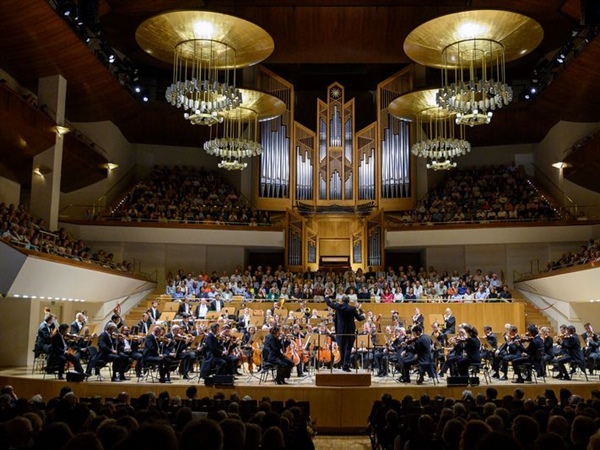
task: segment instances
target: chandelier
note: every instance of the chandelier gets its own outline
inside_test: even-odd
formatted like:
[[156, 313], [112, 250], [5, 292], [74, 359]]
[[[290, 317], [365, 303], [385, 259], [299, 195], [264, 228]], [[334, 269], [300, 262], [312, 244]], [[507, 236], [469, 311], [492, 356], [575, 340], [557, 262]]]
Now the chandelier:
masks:
[[173, 82], [167, 87], [165, 96], [168, 103], [184, 110], [184, 118], [194, 125], [212, 125], [223, 122], [225, 113], [240, 107], [243, 102], [242, 92], [236, 85], [236, 69], [256, 64], [268, 57], [274, 49], [274, 42], [268, 33], [256, 25], [243, 19], [215, 12], [190, 10], [169, 12], [148, 19], [139, 26], [136, 32], [136, 39], [141, 48], [157, 59], [173, 65]]
[[436, 89], [431, 89], [412, 92], [401, 96], [388, 105], [388, 109], [392, 115], [404, 120], [416, 120], [415, 137], [411, 152], [418, 157], [424, 158], [428, 161], [426, 165], [428, 169], [439, 170], [447, 170], [457, 166], [453, 159], [468, 154], [471, 149], [470, 143], [464, 139], [464, 125], [455, 123], [455, 114], [437, 106], [435, 103]]
[[262, 146], [260, 142], [260, 122], [268, 121], [282, 114], [285, 109], [285, 103], [275, 96], [256, 90], [240, 89], [244, 99], [242, 105], [237, 108], [223, 113], [223, 121], [210, 129], [211, 136], [209, 140], [204, 143], [204, 150], [210, 155], [222, 158], [217, 167], [229, 170], [243, 170], [248, 165], [241, 160], [258, 156], [262, 153]]
[[456, 124], [472, 126], [490, 123], [494, 111], [511, 103], [513, 99], [512, 88], [506, 83], [505, 64], [526, 55], [538, 46], [543, 37], [543, 29], [536, 21], [520, 14], [505, 11], [489, 10], [475, 10], [462, 12], [439, 17], [423, 24], [411, 32], [405, 40], [404, 49], [407, 55], [419, 64], [442, 69], [442, 85], [436, 95], [436, 105], [455, 115]]

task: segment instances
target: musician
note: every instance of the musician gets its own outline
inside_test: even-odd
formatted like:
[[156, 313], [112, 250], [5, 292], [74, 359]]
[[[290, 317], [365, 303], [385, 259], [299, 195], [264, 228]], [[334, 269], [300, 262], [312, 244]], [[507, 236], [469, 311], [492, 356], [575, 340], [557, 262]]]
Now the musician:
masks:
[[532, 324], [527, 327], [527, 336], [521, 339], [529, 342], [528, 347], [521, 353], [520, 357], [513, 359], [512, 363], [514, 371], [518, 378], [514, 383], [523, 383], [526, 381], [531, 381], [532, 377], [531, 373], [527, 373], [525, 378], [523, 378], [523, 373], [522, 364], [531, 364], [536, 371], [541, 377], [542, 369], [540, 354], [544, 347], [544, 343], [542, 339], [539, 335], [538, 327]]
[[241, 313], [238, 318], [238, 323], [237, 325], [238, 329], [242, 330], [246, 330], [249, 328], [251, 321], [251, 316], [249, 308], [245, 307]]
[[120, 314], [119, 314], [115, 312], [111, 317], [110, 321], [108, 321], [104, 328], [105, 332], [107, 330], [109, 326], [113, 325], [116, 327], [117, 331], [123, 326], [123, 323]]
[[281, 332], [279, 326], [273, 326], [270, 330], [269, 334], [265, 337], [263, 351], [263, 360], [277, 367], [277, 372], [275, 380], [276, 384], [281, 385], [287, 384], [285, 379], [290, 377], [291, 371], [294, 365], [293, 361], [284, 356], [284, 348], [282, 340], [280, 336]]
[[553, 378], [567, 380], [571, 380], [570, 376], [566, 368], [566, 364], [571, 362], [579, 367], [583, 370], [585, 370], [585, 365], [583, 353], [580, 342], [579, 337], [576, 333], [576, 328], [572, 325], [566, 326], [566, 332], [561, 340], [560, 345], [564, 352], [558, 357], [554, 361], [556, 364], [559, 371], [559, 374]]
[[439, 362], [443, 360], [444, 353], [443, 352], [444, 347], [447, 347], [448, 343], [447, 335], [443, 333], [439, 324], [437, 320], [432, 323], [431, 328], [431, 332], [430, 336], [432, 340], [432, 356], [435, 368], [437, 367]]
[[487, 343], [487, 345], [483, 351], [482, 358], [488, 361], [491, 361], [493, 367], [495, 353], [498, 348], [498, 342], [497, 338], [490, 325], [484, 325], [483, 329], [484, 333], [484, 338]]
[[508, 362], [520, 358], [524, 350], [524, 348], [521, 342], [517, 326], [513, 325], [510, 325], [509, 332], [505, 339], [506, 341], [503, 349], [498, 353], [503, 355], [499, 361], [499, 371], [503, 374], [500, 378], [500, 380], [507, 380]]
[[383, 377], [387, 376], [390, 363], [394, 364], [398, 362], [398, 352], [402, 349], [402, 344], [407, 337], [405, 327], [394, 327], [394, 335], [392, 341], [381, 348], [374, 347], [374, 367], [377, 371], [377, 377]]
[[170, 344], [168, 348], [168, 355], [176, 361], [180, 361], [182, 377], [184, 379], [190, 379], [189, 374], [190, 370], [196, 359], [196, 353], [192, 350], [188, 349], [193, 340], [193, 336], [184, 334], [180, 325], [175, 324], [171, 327], [171, 331], [166, 335], [170, 340]]
[[424, 372], [427, 372], [429, 376], [433, 379], [435, 375], [432, 368], [432, 340], [428, 335], [424, 334], [421, 325], [414, 325], [412, 331], [412, 338], [411, 351], [399, 360], [401, 371], [400, 381], [406, 383], [410, 383], [410, 368], [418, 364], [420, 368], [417, 384], [422, 384]]
[[444, 322], [443, 333], [446, 335], [451, 334], [455, 334], [456, 324], [456, 319], [453, 314], [450, 308], [447, 308], [444, 313]]
[[194, 313], [194, 318], [202, 320], [206, 319], [207, 312], [210, 310], [210, 306], [207, 302], [207, 299], [203, 298], [201, 298], [199, 303], [196, 307]]
[[81, 334], [70, 342], [70, 347], [74, 352], [76, 356], [80, 359], [80, 362], [86, 361], [86, 359], [89, 364], [89, 348], [91, 344], [93, 339], [96, 337], [96, 333], [91, 334], [89, 327], [85, 326], [82, 330]]
[[52, 335], [55, 328], [55, 322], [56, 316], [49, 312], [44, 316], [44, 320], [39, 325], [34, 348], [34, 353], [36, 358], [43, 353], [47, 355], [50, 353], [52, 341]]
[[[214, 297], [210, 302], [210, 311], [215, 311], [220, 312], [221, 310], [224, 306], [224, 304], [221, 298], [220, 293], [216, 292], [214, 295]], [[213, 288], [214, 290], [214, 285]]]
[[[112, 376], [111, 381], [116, 382], [128, 380], [125, 375], [129, 368], [129, 361], [127, 356], [119, 352], [119, 338], [117, 335], [117, 324], [108, 322], [105, 331], [100, 334], [98, 338], [98, 351], [91, 365], [95, 367], [100, 360], [106, 363], [112, 362]], [[92, 372], [90, 365], [88, 365], [88, 371]]]
[[48, 367], [53, 367], [56, 363], [58, 372], [58, 380], [64, 380], [64, 371], [66, 363], [68, 362], [72, 363], [75, 371], [82, 374], [84, 372], [78, 357], [70, 353], [67, 343], [65, 338], [69, 329], [69, 324], [60, 324], [57, 331], [51, 338], [51, 342], [49, 350]]
[[585, 332], [581, 336], [584, 342], [585, 342], [584, 355], [586, 359], [587, 368], [592, 375], [595, 368], [596, 368], [597, 364], [600, 359], [600, 339], [597, 333], [595, 333], [591, 324], [588, 322], [584, 324]]
[[463, 328], [466, 338], [463, 347], [463, 355], [460, 356], [456, 362], [459, 376], [468, 376], [468, 365], [481, 362], [481, 352], [480, 354], [481, 343], [478, 336], [478, 332], [476, 328], [469, 324], [465, 324]]
[[142, 376], [142, 352], [140, 351], [141, 339], [136, 337], [135, 340], [131, 335], [131, 331], [128, 326], [123, 326], [121, 330], [122, 337], [119, 341], [119, 352], [128, 358], [128, 366], [129, 368], [134, 360], [137, 379]]
[[539, 331], [540, 336], [544, 344], [544, 350], [543, 359], [544, 363], [547, 363], [554, 359], [554, 341], [550, 333], [550, 329], [547, 327], [542, 327]]
[[231, 355], [225, 345], [229, 343], [228, 334], [229, 329], [225, 328], [220, 334], [220, 323], [211, 323], [209, 331], [204, 340], [205, 356], [205, 363], [203, 362], [201, 377], [205, 378], [212, 365], [215, 366], [218, 374], [235, 374], [237, 365], [238, 358]]
[[152, 322], [150, 317], [150, 313], [147, 311], [148, 312], [144, 312], [141, 319], [136, 326], [137, 329], [137, 333], [145, 335], [147, 335], [152, 325]]
[[159, 380], [160, 383], [169, 383], [171, 382], [168, 370], [172, 360], [169, 356], [166, 356], [162, 353], [160, 339], [162, 340], [161, 336], [163, 331], [160, 326], [154, 326], [151, 331], [146, 337], [144, 341], [144, 348], [142, 354], [142, 366], [145, 368], [155, 363], [158, 367], [160, 379]]
[[448, 369], [452, 375], [457, 375], [456, 364], [460, 358], [462, 358], [465, 343], [467, 336], [464, 330], [464, 325], [460, 324], [459, 327], [458, 334], [447, 340], [452, 347], [448, 353], [438, 375], [443, 378]]
[[181, 329], [183, 334], [192, 334], [195, 328], [194, 323], [191, 318], [191, 314], [185, 314], [182, 316], [182, 320], [180, 324]]
[[419, 308], [415, 308], [414, 313], [412, 318], [413, 324], [413, 326], [417, 325], [421, 325], [421, 330], [423, 330], [424, 322], [424, 315], [420, 312]]
[[72, 335], [79, 335], [84, 327], [86, 323], [86, 319], [84, 314], [80, 312], [78, 312], [75, 319], [70, 325], [70, 329], [69, 333]]
[[190, 298], [186, 297], [183, 301], [179, 306], [177, 315], [178, 317], [182, 317], [185, 315], [183, 314], [191, 315], [192, 313], [192, 306], [190, 303]]
[[149, 317], [151, 322], [151, 324], [153, 324], [157, 323], [160, 318], [161, 314], [161, 313], [158, 309], [158, 303], [157, 301], [153, 301], [151, 306], [148, 310]]
[[331, 308], [335, 310], [336, 314], [335, 328], [337, 333], [337, 341], [342, 357], [342, 371], [351, 372], [350, 366], [351, 362], [351, 351], [354, 343], [356, 330], [355, 325], [355, 319], [359, 321], [365, 320], [365, 316], [356, 307], [349, 305], [349, 297], [345, 295], [342, 298], [342, 303], [333, 303], [329, 297], [325, 297], [326, 304]]

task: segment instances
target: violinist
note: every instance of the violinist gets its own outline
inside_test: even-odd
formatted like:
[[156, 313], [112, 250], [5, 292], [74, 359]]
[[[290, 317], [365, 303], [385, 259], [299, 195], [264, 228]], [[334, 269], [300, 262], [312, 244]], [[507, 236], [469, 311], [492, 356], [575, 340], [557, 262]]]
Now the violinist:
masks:
[[587, 368], [592, 375], [595, 368], [600, 360], [600, 339], [597, 333], [594, 332], [592, 325], [589, 322], [584, 324], [585, 332], [581, 335], [585, 344], [584, 355], [586, 359]]
[[72, 363], [76, 372], [83, 373], [83, 369], [80, 362], [79, 358], [73, 354], [69, 352], [68, 346], [65, 338], [69, 329], [69, 324], [61, 324], [58, 329], [58, 332], [53, 335], [51, 339], [51, 343], [48, 360], [48, 366], [50, 367], [56, 365], [58, 370], [58, 379], [60, 380], [64, 379], [64, 374], [65, 364], [68, 362]]
[[449, 344], [452, 346], [446, 358], [440, 369], [439, 376], [444, 377], [446, 372], [449, 370], [452, 375], [457, 375], [456, 364], [463, 354], [464, 346], [467, 336], [464, 330], [465, 323], [459, 326], [458, 334], [448, 340]]
[[456, 362], [459, 376], [468, 376], [468, 366], [471, 364], [481, 363], [481, 355], [480, 351], [481, 347], [481, 343], [478, 336], [478, 330], [473, 326], [469, 324], [465, 324], [463, 328], [466, 338], [463, 347], [463, 355], [460, 356]]
[[[98, 340], [98, 351], [91, 364], [94, 368], [101, 360], [105, 363], [112, 362], [112, 376], [111, 381], [116, 382], [128, 380], [125, 375], [129, 368], [129, 361], [128, 357], [121, 353], [119, 353], [119, 336], [117, 333], [117, 324], [109, 322], [106, 327], [105, 331], [100, 334]], [[92, 369], [88, 366], [88, 371]]]
[[499, 380], [507, 380], [508, 362], [520, 358], [524, 350], [520, 337], [518, 333], [518, 328], [514, 325], [510, 325], [508, 335], [505, 335], [506, 342], [505, 342], [503, 355], [499, 361], [499, 370], [502, 374]]
[[139, 338], [135, 338], [131, 336], [131, 331], [128, 326], [123, 326], [121, 332], [122, 336], [119, 342], [119, 351], [128, 358], [128, 366], [129, 368], [134, 360], [135, 362], [136, 377], [141, 379], [142, 373], [141, 369], [142, 367], [142, 354], [140, 350], [141, 342]]
[[406, 331], [404, 327], [395, 327], [393, 337], [383, 348], [376, 348], [374, 351], [374, 367], [377, 372], [377, 377], [383, 377], [387, 376], [389, 369], [389, 363], [396, 364], [398, 361], [398, 354], [406, 337]]
[[249, 325], [245, 330], [242, 338], [241, 347], [243, 353], [248, 363], [248, 372], [253, 373], [254, 368], [254, 364], [259, 364], [259, 361], [255, 362], [254, 353], [255, 350], [254, 345], [259, 343], [254, 343], [256, 331], [256, 327], [253, 325]]
[[560, 345], [563, 350], [560, 357], [555, 358], [554, 362], [560, 372], [554, 378], [565, 380], [571, 380], [570, 376], [566, 368], [566, 363], [571, 363], [585, 371], [585, 365], [583, 353], [579, 339], [579, 337], [576, 333], [576, 329], [572, 324], [566, 327], [566, 331], [561, 340]]
[[528, 326], [526, 339], [530, 342], [528, 346], [521, 354], [520, 357], [513, 359], [512, 363], [514, 372], [516, 373], [517, 377], [516, 383], [523, 383], [526, 381], [530, 382], [532, 379], [532, 373], [526, 373], [524, 379], [522, 365], [530, 363], [540, 377], [542, 373], [542, 367], [540, 354], [544, 347], [544, 343], [542, 339], [539, 335], [539, 331], [536, 325], [532, 324]]
[[85, 326], [82, 330], [81, 334], [77, 335], [70, 343], [70, 347], [74, 350], [75, 355], [80, 358], [81, 361], [87, 360], [89, 364], [89, 348], [91, 344], [93, 339], [96, 337], [96, 333], [91, 334], [89, 327]]
[[203, 363], [201, 377], [205, 378], [207, 374], [203, 372], [208, 370], [212, 367], [216, 367], [219, 374], [234, 374], [236, 370], [238, 359], [230, 354], [225, 344], [229, 345], [228, 336], [229, 329], [227, 328], [220, 333], [220, 323], [212, 323], [204, 341], [205, 353], [205, 359], [206, 363]]
[[184, 314], [182, 317], [182, 321], [180, 325], [183, 334], [191, 334], [194, 330], [194, 324], [192, 320], [191, 319], [191, 315], [189, 314]]
[[448, 340], [447, 335], [443, 333], [436, 319], [431, 326], [431, 332], [430, 336], [432, 340], [432, 357], [435, 365], [437, 368], [438, 363], [442, 360], [444, 355], [443, 350], [448, 344]]
[[554, 341], [550, 333], [550, 329], [547, 327], [543, 327], [539, 329], [539, 333], [544, 345], [544, 350], [543, 359], [544, 363], [547, 363], [553, 359], [554, 359]]
[[415, 325], [412, 330], [412, 334], [411, 338], [412, 344], [410, 344], [412, 351], [404, 357], [399, 359], [401, 370], [401, 374], [400, 381], [406, 383], [410, 383], [410, 368], [415, 365], [419, 365], [420, 369], [417, 384], [423, 384], [423, 371], [427, 371], [429, 376], [433, 379], [435, 375], [432, 368], [432, 340], [428, 335], [423, 333], [423, 328], [419, 325]]
[[488, 344], [482, 347], [482, 359], [491, 362], [493, 372], [498, 372], [498, 366], [496, 366], [495, 353], [498, 347], [498, 342], [497, 338], [490, 325], [484, 325], [483, 329], [485, 342]]
[[283, 343], [280, 336], [281, 332], [279, 326], [275, 326], [270, 329], [269, 334], [265, 337], [263, 351], [263, 359], [267, 362], [277, 367], [277, 372], [275, 380], [276, 384], [281, 385], [287, 384], [285, 379], [290, 377], [291, 370], [295, 363], [284, 355], [284, 350]]
[[165, 335], [170, 339], [168, 351], [168, 356], [177, 361], [180, 361], [180, 368], [183, 379], [190, 379], [189, 374], [190, 370], [196, 359], [196, 353], [188, 348], [193, 339], [193, 336], [183, 333], [183, 330], [180, 325], [172, 325], [172, 327], [170, 332]]
[[161, 327], [155, 325], [151, 332], [147, 334], [144, 342], [144, 346], [142, 354], [142, 367], [146, 368], [153, 364], [158, 366], [160, 379], [159, 380], [160, 383], [170, 383], [170, 376], [168, 370], [172, 361], [170, 357], [161, 354], [159, 340], [161, 337], [163, 331]]
[[111, 317], [111, 319], [105, 326], [104, 330], [108, 330], [107, 329], [109, 325], [114, 324], [118, 331], [123, 325], [123, 323], [120, 314], [119, 314], [115, 312]]

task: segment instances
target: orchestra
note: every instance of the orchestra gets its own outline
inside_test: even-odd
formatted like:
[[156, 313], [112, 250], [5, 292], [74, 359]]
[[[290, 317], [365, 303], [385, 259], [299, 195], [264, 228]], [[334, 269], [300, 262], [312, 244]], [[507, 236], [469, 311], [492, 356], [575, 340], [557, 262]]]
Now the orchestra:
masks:
[[[195, 314], [197, 307], [208, 303], [199, 301], [190, 311], [157, 323], [155, 318], [161, 315], [157, 302], [144, 311], [139, 321], [129, 329], [116, 307], [102, 334], [98, 336], [91, 332], [85, 311], [76, 312], [74, 321], [62, 332], [55, 315], [46, 310], [35, 340], [35, 353], [57, 356], [77, 369], [87, 362], [86, 375], [108, 363], [112, 364], [112, 382], [126, 381], [128, 370], [134, 370], [138, 379], [144, 376], [148, 369], [157, 368], [161, 384], [170, 382], [172, 372], [178, 371], [181, 379], [204, 378], [213, 373], [239, 376], [244, 372], [251, 376], [266, 363], [276, 366], [275, 384], [287, 384], [294, 366], [298, 377], [304, 378], [321, 369], [333, 369], [373, 371], [373, 377], [384, 378], [391, 373], [400, 373], [399, 382], [410, 382], [410, 375], [413, 370], [419, 374], [417, 381], [422, 384], [424, 374], [432, 373], [429, 377], [467, 376], [470, 364], [485, 364], [492, 377], [500, 381], [508, 380], [511, 369], [516, 383], [531, 382], [533, 374], [544, 377], [547, 367], [557, 372], [556, 379], [568, 380], [577, 369], [593, 374], [600, 359], [600, 337], [588, 322], [580, 335], [572, 325], [563, 325], [554, 337], [548, 328], [528, 325], [526, 333], [520, 334], [516, 325], [506, 324], [504, 333], [499, 340], [489, 325], [483, 326], [481, 338], [475, 327], [467, 323], [458, 324], [452, 311], [448, 308], [429, 323], [430, 331], [425, 332], [426, 317], [415, 307], [412, 317], [401, 317], [395, 310], [387, 317], [351, 306], [352, 324], [366, 318], [357, 333], [343, 333], [349, 336], [342, 349], [340, 344], [345, 323], [340, 322], [340, 311], [347, 302], [335, 303], [328, 298], [327, 309], [311, 308], [300, 300], [297, 307], [280, 300], [270, 309], [252, 309], [250, 304], [241, 304], [236, 314], [221, 312], [208, 318], [200, 318]], [[399, 325], [406, 322], [414, 324], [407, 329]], [[69, 356], [64, 355], [62, 341]]]

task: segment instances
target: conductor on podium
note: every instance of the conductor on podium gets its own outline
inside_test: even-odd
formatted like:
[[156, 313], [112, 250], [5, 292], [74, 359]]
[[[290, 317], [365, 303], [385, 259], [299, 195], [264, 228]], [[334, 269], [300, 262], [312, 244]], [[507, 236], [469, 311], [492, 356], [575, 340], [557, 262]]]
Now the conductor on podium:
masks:
[[329, 297], [325, 298], [327, 305], [336, 311], [335, 327], [337, 336], [336, 340], [338, 344], [342, 358], [342, 370], [350, 373], [351, 357], [351, 352], [355, 339], [355, 335], [356, 329], [355, 324], [355, 320], [362, 321], [366, 318], [359, 309], [349, 304], [349, 296], [343, 295], [341, 303], [333, 303]]

